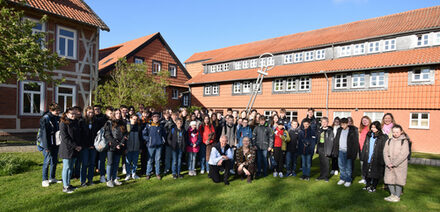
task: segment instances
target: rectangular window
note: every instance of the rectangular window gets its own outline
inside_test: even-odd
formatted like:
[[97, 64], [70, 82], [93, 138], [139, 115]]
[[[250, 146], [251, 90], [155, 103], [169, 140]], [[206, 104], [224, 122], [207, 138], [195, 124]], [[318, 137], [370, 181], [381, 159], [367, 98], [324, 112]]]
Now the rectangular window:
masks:
[[364, 54], [365, 52], [365, 44], [356, 44], [354, 45], [353, 54], [355, 55]]
[[284, 64], [288, 64], [293, 62], [293, 54], [286, 54], [288, 55], [284, 55]]
[[76, 59], [77, 49], [77, 31], [75, 30], [59, 26], [57, 28], [57, 52], [60, 56], [72, 59]]
[[266, 67], [266, 58], [260, 58], [260, 67]]
[[23, 115], [40, 115], [43, 113], [44, 109], [44, 87], [42, 82], [21, 81], [20, 84], [20, 114]]
[[223, 70], [223, 65], [222, 64], [218, 64], [217, 66], [217, 70], [218, 72], [222, 72]]
[[325, 50], [324, 49], [322, 50], [316, 50], [316, 60], [320, 60], [325, 59]]
[[418, 35], [417, 38], [417, 46], [427, 46], [429, 43], [429, 34], [424, 34], [422, 35]]
[[268, 119], [269, 121], [269, 119], [272, 115], [273, 111], [264, 111], [264, 115], [267, 121]]
[[283, 80], [281, 79], [278, 79], [274, 80], [274, 90], [275, 92], [279, 92], [283, 91]]
[[189, 96], [188, 95], [184, 95], [183, 98], [183, 103], [182, 103], [184, 107], [190, 106], [189, 105]]
[[[258, 85], [255, 80], [252, 84], [253, 86], [253, 90], [256, 90]], [[258, 93], [260, 93], [262, 89], [262, 84], [261, 84], [258, 89]]]
[[212, 73], [216, 72], [217, 68], [217, 66], [216, 65], [212, 65], [210, 66], [211, 70]]
[[346, 89], [348, 86], [348, 79], [346, 74], [338, 74], [336, 75], [335, 76], [335, 87], [333, 88], [338, 89]]
[[380, 51], [380, 41], [374, 41], [376, 42], [371, 42], [367, 45], [369, 46], [368, 49], [369, 53], [376, 53]]
[[231, 64], [227, 63], [225, 64], [224, 65], [224, 71], [229, 71], [230, 69], [230, 65]]
[[389, 40], [384, 40], [383, 43], [383, 51], [389, 51], [396, 50], [396, 39], [391, 39]]
[[161, 70], [161, 62], [157, 61], [153, 61], [153, 66], [152, 73], [155, 74], [159, 73]]
[[363, 73], [354, 73], [352, 76], [352, 88], [364, 88], [365, 86], [365, 74]]
[[298, 116], [298, 112], [296, 111], [286, 111], [286, 116], [289, 120], [291, 123], [293, 120], [297, 120]]
[[[30, 18], [25, 18], [25, 19], [30, 21], [34, 23], [35, 23], [35, 25], [32, 29], [32, 34], [43, 33], [46, 31], [46, 23], [40, 23], [40, 21], [36, 19]], [[44, 42], [45, 41], [44, 38], [37, 41], [40, 43], [40, 47], [43, 48], [45, 47]]]
[[310, 90], [310, 82], [309, 77], [301, 77], [299, 81], [299, 82], [300, 83], [299, 90], [303, 91]]
[[320, 122], [323, 116], [323, 115], [322, 111], [316, 111], [315, 110], [314, 115], [318, 122]]
[[372, 72], [370, 75], [370, 87], [384, 87], [385, 85], [385, 73], [383, 72]]
[[373, 121], [371, 122], [378, 121], [380, 122], [382, 120], [384, 113], [385, 112], [364, 112], [364, 116], [367, 116]]
[[347, 45], [349, 46], [344, 46], [340, 47], [341, 53], [340, 51], [340, 56], [342, 57], [346, 56], [350, 56], [351, 54], [351, 46]]
[[274, 65], [274, 61], [273, 57], [268, 57], [267, 60], [267, 65], [269, 66], [273, 66]]
[[294, 78], [288, 78], [286, 81], [286, 91], [293, 91], [297, 90], [296, 81], [296, 79]]
[[252, 59], [254, 60], [251, 60], [250, 64], [250, 68], [254, 68], [257, 67], [257, 59]]
[[294, 61], [295, 63], [302, 62], [303, 58], [303, 53], [302, 52], [300, 53], [295, 53], [294, 56]]
[[219, 93], [219, 86], [217, 83], [216, 85], [212, 85], [212, 94], [214, 95], [218, 95]]
[[435, 45], [439, 45], [440, 43], [440, 32], [438, 32], [434, 34], [433, 44]]
[[335, 111], [333, 115], [334, 118], [337, 117], [341, 118], [339, 119], [351, 117], [351, 112], [347, 111]]
[[177, 66], [175, 65], [169, 64], [169, 72], [171, 77], [177, 77]]
[[76, 106], [76, 86], [70, 85], [60, 85], [56, 87], [55, 96], [56, 103], [58, 103], [62, 111], [64, 111], [69, 107]]
[[240, 94], [241, 92], [241, 83], [239, 82], [234, 82], [233, 87], [233, 93], [236, 94]]
[[244, 82], [243, 83], [243, 93], [250, 93], [251, 91], [251, 82], [247, 81], [246, 81]]
[[174, 100], [178, 99], [179, 93], [178, 89], [173, 89], [172, 92], [172, 99], [176, 99]]
[[205, 85], [204, 92], [205, 95], [211, 95], [211, 90], [212, 86], [210, 85]]
[[140, 64], [144, 63], [144, 60], [141, 58], [134, 58], [134, 63], [136, 64]]
[[243, 61], [243, 69], [245, 69], [249, 68], [249, 61], [247, 60], [245, 61]]
[[305, 52], [305, 59], [303, 60], [308, 61], [312, 61], [314, 58], [314, 51], [307, 51], [309, 52]]
[[235, 70], [237, 70], [241, 69], [241, 62], [239, 61], [240, 62], [235, 62], [234, 65]]
[[416, 82], [429, 81], [431, 80], [430, 73], [431, 72], [429, 68], [425, 67], [421, 67], [423, 68], [418, 68], [414, 69], [413, 73], [412, 74], [412, 81]]
[[429, 129], [429, 124], [430, 114], [428, 113], [410, 113], [410, 128], [423, 129]]

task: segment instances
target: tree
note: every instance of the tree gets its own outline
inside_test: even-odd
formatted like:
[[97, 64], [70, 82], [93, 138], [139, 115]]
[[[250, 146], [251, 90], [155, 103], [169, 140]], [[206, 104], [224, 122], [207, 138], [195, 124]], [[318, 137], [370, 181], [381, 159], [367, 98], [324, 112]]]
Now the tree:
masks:
[[161, 107], [167, 104], [167, 97], [164, 89], [168, 86], [169, 71], [160, 71], [157, 75], [153, 75], [147, 71], [147, 66], [145, 63], [141, 64], [127, 63], [126, 59], [122, 58], [115, 64], [115, 69], [110, 72], [110, 76], [105, 79], [100, 79], [105, 82], [101, 83], [95, 92], [95, 96], [94, 103], [106, 106], [118, 107], [121, 105], [132, 105], [136, 106], [140, 104], [156, 107]]
[[[6, 80], [15, 78], [17, 81], [35, 78], [38, 77], [40, 81], [60, 83], [63, 80], [55, 79], [54, 80], [52, 72], [55, 69], [62, 66], [66, 63], [64, 59], [59, 57], [53, 50], [46, 48], [52, 41], [46, 42], [45, 39], [47, 33], [43, 32], [39, 33], [33, 33], [33, 28], [38, 24], [23, 17], [25, 12], [14, 9], [4, 0], [0, 0], [0, 4], [1, 8], [0, 13], [0, 83], [6, 82]], [[45, 14], [40, 21], [40, 24], [47, 21], [47, 17]]]

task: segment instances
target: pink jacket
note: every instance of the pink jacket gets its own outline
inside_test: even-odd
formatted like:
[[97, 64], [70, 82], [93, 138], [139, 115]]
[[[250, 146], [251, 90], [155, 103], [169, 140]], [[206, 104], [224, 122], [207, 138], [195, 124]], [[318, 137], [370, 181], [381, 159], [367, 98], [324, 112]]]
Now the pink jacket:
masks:
[[[195, 152], [195, 153], [199, 152], [200, 147], [201, 137], [199, 132], [196, 127], [194, 130], [190, 127], [188, 130], [188, 143], [186, 149], [187, 152]], [[196, 144], [196, 147], [193, 147], [194, 144]]]

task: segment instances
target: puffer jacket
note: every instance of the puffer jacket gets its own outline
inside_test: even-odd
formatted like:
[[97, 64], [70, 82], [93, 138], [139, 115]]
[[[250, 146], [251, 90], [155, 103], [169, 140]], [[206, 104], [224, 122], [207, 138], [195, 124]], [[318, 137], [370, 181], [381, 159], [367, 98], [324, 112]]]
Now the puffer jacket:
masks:
[[406, 184], [408, 164], [409, 144], [407, 136], [402, 135], [398, 138], [392, 138], [386, 141], [383, 154], [385, 163], [386, 166], [391, 165], [393, 166], [393, 169], [385, 168], [384, 183], [393, 185], [396, 184], [402, 186]]
[[[334, 141], [333, 128], [329, 126], [326, 130], [325, 130], [321, 128], [318, 129], [317, 140], [317, 152], [318, 154], [322, 153], [327, 157], [331, 157], [333, 148]], [[322, 132], [326, 133], [324, 135], [324, 143], [320, 143], [320, 137]]]
[[252, 138], [252, 145], [256, 146], [258, 149], [259, 150], [266, 150], [270, 147], [273, 146], [274, 138], [273, 134], [273, 130], [269, 127], [263, 125], [259, 125], [254, 128]]
[[147, 147], [161, 147], [165, 142], [166, 133], [164, 128], [158, 123], [154, 123], [154, 122], [150, 124], [147, 124], [142, 133], [144, 141], [146, 142]]

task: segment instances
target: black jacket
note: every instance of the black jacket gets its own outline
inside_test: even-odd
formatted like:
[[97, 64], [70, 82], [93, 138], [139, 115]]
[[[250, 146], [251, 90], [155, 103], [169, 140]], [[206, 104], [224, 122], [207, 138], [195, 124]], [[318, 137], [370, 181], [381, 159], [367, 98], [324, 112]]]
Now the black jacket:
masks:
[[[170, 147], [174, 150], [180, 149], [181, 151], [185, 151], [185, 149], [188, 139], [188, 131], [184, 129], [183, 125], [181, 129], [182, 130], [178, 130], [176, 126], [174, 127], [173, 127], [167, 137], [167, 142]], [[179, 136], [182, 136], [181, 141], [180, 143], [179, 141]]]
[[[317, 153], [319, 154], [323, 154], [327, 157], [331, 157], [332, 155], [333, 147], [334, 143], [334, 139], [333, 128], [329, 126], [326, 130], [325, 130], [321, 128], [318, 129], [317, 140]], [[326, 133], [324, 135], [324, 143], [320, 143], [320, 137], [322, 132]]]
[[96, 118], [94, 117], [92, 120], [92, 122], [88, 122], [84, 119], [80, 120], [79, 123], [80, 128], [81, 126], [82, 132], [81, 130], [82, 136], [82, 141], [81, 146], [84, 148], [89, 148], [94, 146], [94, 140], [100, 128], [99, 129], [99, 124]]
[[379, 133], [374, 144], [374, 148], [370, 164], [368, 162], [370, 147], [370, 139], [372, 135], [372, 134], [371, 130], [367, 135], [362, 149], [361, 160], [362, 162], [363, 160], [363, 168], [362, 166], [363, 173], [366, 177], [378, 179], [382, 178], [385, 170], [385, 164], [383, 154], [384, 147], [387, 140], [388, 140], [388, 136], [384, 134], [379, 131]]
[[60, 132], [61, 142], [59, 150], [59, 156], [64, 159], [68, 159], [75, 158], [78, 156], [78, 151], [75, 150], [75, 148], [81, 145], [81, 130], [80, 128], [77, 120], [69, 120], [69, 123], [60, 122]]
[[130, 152], [139, 151], [144, 144], [145, 146], [145, 143], [143, 141], [142, 130], [142, 126], [139, 124], [131, 125], [130, 123], [130, 131], [128, 134], [128, 139], [126, 143], [126, 147], [128, 152]]
[[[359, 149], [359, 134], [357, 128], [353, 126], [348, 126], [349, 132], [348, 131], [347, 144], [347, 159], [349, 159], [356, 160]], [[340, 138], [342, 130], [342, 127], [340, 127], [337, 132], [334, 142], [332, 154], [333, 157], [338, 157], [339, 151], [339, 146]]]
[[55, 136], [55, 134], [59, 129], [59, 123], [60, 117], [56, 116], [55, 117], [52, 113], [48, 112], [49, 113], [44, 114], [42, 118], [40, 120], [40, 132], [39, 137], [40, 135], [40, 146], [44, 149], [48, 150], [52, 149], [57, 148]]
[[[126, 141], [125, 137], [129, 134], [127, 134], [125, 122], [122, 120], [118, 120], [116, 126], [112, 128], [112, 121], [108, 121], [105, 126], [104, 136], [105, 138], [109, 143], [109, 151], [114, 152], [123, 152], [124, 148], [122, 144], [126, 145]], [[117, 149], [117, 146], [120, 146], [120, 149]]]
[[308, 120], [310, 122], [310, 126], [309, 128], [313, 130], [315, 133], [316, 134], [320, 126], [319, 125], [318, 121], [315, 117], [314, 115], [312, 118], [307, 118], [309, 117], [304, 118], [301, 122], [301, 129], [304, 130], [304, 125], [303, 125], [306, 120]]
[[259, 125], [254, 128], [252, 138], [252, 145], [257, 147], [258, 150], [266, 150], [270, 147], [273, 146], [274, 138], [273, 134], [273, 130], [269, 127], [263, 125]]
[[299, 127], [295, 129], [292, 128], [288, 130], [288, 131], [290, 138], [290, 142], [287, 142], [287, 146], [286, 151], [288, 152], [297, 153], [298, 151], [298, 139], [299, 137], [300, 129]]

